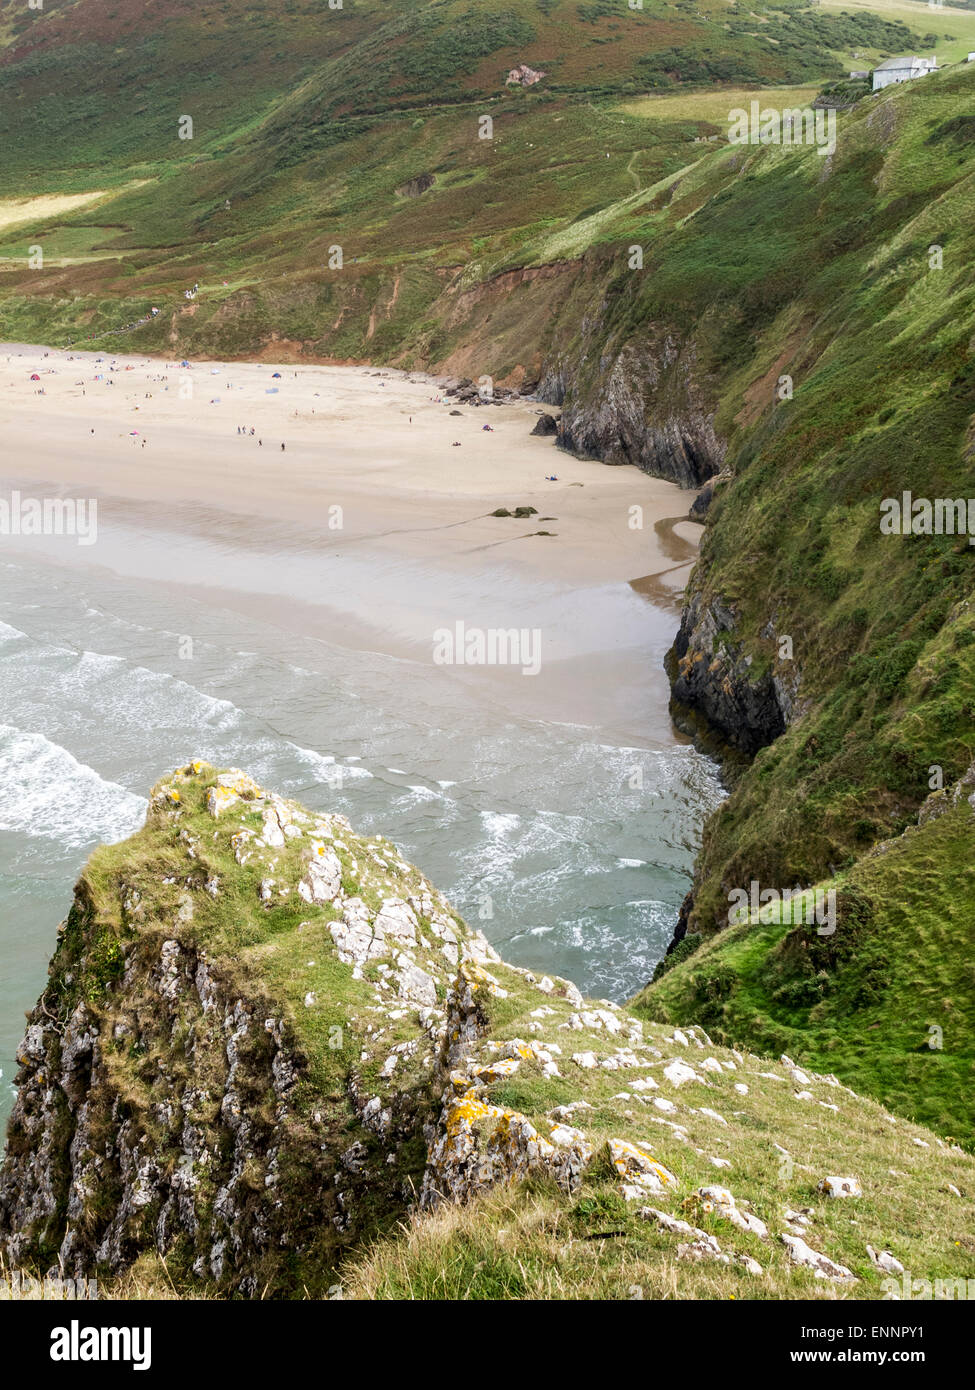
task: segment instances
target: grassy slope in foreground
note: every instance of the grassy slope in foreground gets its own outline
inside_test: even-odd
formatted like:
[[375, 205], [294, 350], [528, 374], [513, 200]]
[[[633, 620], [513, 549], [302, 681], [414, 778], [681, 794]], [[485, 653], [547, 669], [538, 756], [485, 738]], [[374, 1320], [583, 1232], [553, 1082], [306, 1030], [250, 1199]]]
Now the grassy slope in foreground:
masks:
[[[799, 1073], [792, 1064], [713, 1046], [702, 1030], [655, 1027], [610, 1004], [586, 1004], [572, 986], [503, 964], [388, 842], [358, 838], [345, 823], [263, 793], [244, 777], [193, 764], [154, 789], [146, 828], [124, 844], [98, 850], [84, 872], [23, 1050], [18, 1099], [0, 1179], [0, 1242], [8, 1261], [47, 1268], [60, 1246], [67, 1270], [99, 1275], [116, 1297], [164, 1293], [320, 1296], [340, 1282], [349, 1298], [559, 1298], [702, 1297], [883, 1297], [886, 1278], [866, 1250], [887, 1251], [918, 1279], [966, 1278], [970, 1266], [975, 1160], [827, 1077]], [[791, 1260], [785, 1237], [792, 1233], [839, 1268], [825, 1279]], [[817, 1190], [822, 1177], [857, 1176], [863, 1196], [831, 1200]], [[698, 1191], [717, 1183], [734, 1193], [737, 1219]], [[317, 861], [328, 891], [307, 895]], [[666, 1228], [671, 1215], [704, 1235]]]
[[975, 1026], [970, 904], [975, 893], [975, 871], [970, 864], [975, 825], [968, 797], [975, 782], [970, 778], [958, 799], [944, 798], [942, 813], [871, 849], [843, 874], [821, 886], [836, 892], [839, 924], [835, 936], [820, 935], [814, 927], [782, 920], [777, 907], [710, 938], [695, 955], [670, 969], [636, 1001], [637, 1011], [660, 1020], [696, 1017], [717, 1036], [744, 1039], [766, 1051], [782, 1048], [812, 1067], [833, 1067], [847, 1080], [877, 1096], [897, 1112], [971, 1142], [972, 1039]]

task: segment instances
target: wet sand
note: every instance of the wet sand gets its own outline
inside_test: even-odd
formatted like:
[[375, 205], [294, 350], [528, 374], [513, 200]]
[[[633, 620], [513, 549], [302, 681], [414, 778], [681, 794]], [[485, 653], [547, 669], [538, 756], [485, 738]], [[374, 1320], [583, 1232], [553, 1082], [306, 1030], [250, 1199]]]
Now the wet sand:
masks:
[[[55, 563], [97, 565], [141, 581], [181, 584], [188, 592], [328, 640], [429, 661], [433, 633], [449, 625], [539, 629], [546, 645], [543, 680], [513, 683], [510, 672], [480, 671], [483, 690], [504, 679], [512, 710], [601, 723], [601, 702], [632, 727], [636, 710], [619, 711], [608, 693], [640, 646], [655, 653], [674, 634], [674, 607], [695, 555], [697, 526], [684, 520], [693, 494], [638, 470], [574, 458], [530, 431], [545, 406], [523, 401], [475, 407], [444, 398], [433, 378], [369, 368], [176, 362], [8, 345], [0, 347], [0, 423], [7, 446], [0, 481], [4, 493], [96, 497], [99, 503], [97, 544], [81, 548], [65, 537], [34, 541]], [[652, 734], [667, 738], [666, 689], [659, 685]], [[535, 507], [528, 519], [492, 517], [498, 507]]]
[[[426, 378], [354, 368], [197, 364], [192, 369], [130, 356], [96, 362], [95, 355], [0, 347], [0, 496], [97, 498], [97, 541], [0, 534], [0, 920], [17, 926], [0, 936], [0, 1118], [9, 1104], [23, 1017], [42, 987], [58, 921], [89, 848], [135, 829], [154, 779], [193, 756], [247, 768], [263, 783], [319, 808], [343, 812], [361, 832], [388, 834], [473, 919], [488, 894], [496, 912], [486, 928], [508, 960], [575, 979], [593, 996], [625, 999], [649, 977], [670, 937], [706, 816], [722, 796], [713, 766], [671, 727], [663, 659], [677, 629], [676, 607], [700, 529], [685, 520], [692, 494], [635, 470], [575, 459], [530, 433], [542, 405], [455, 406]], [[537, 632], [543, 656], [536, 677], [509, 666], [436, 665], [433, 634], [458, 623]], [[527, 521], [488, 515], [517, 505], [538, 509]]]

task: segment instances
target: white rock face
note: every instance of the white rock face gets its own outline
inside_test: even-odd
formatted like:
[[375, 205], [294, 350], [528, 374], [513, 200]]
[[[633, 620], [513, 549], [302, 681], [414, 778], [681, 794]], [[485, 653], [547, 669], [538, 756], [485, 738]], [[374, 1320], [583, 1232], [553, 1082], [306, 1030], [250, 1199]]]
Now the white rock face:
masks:
[[691, 1225], [687, 1222], [651, 1207], [643, 1207], [638, 1214], [642, 1219], [655, 1222], [670, 1233], [687, 1235], [712, 1247], [716, 1252], [720, 1250], [719, 1243], [715, 1237]]
[[826, 1196], [831, 1198], [862, 1197], [862, 1189], [858, 1178], [854, 1177], [827, 1176], [822, 1179], [818, 1185], [818, 1190]]
[[768, 1235], [766, 1224], [753, 1214], [740, 1209], [735, 1198], [728, 1189], [717, 1185], [698, 1188], [696, 1195], [704, 1212], [712, 1212], [729, 1221], [741, 1229], [749, 1231], [763, 1239]]
[[569, 1147], [573, 1145], [583, 1146], [586, 1142], [585, 1136], [582, 1131], [562, 1123], [554, 1126], [549, 1136], [551, 1142], [559, 1147]]
[[565, 1191], [577, 1191], [583, 1173], [592, 1158], [592, 1148], [583, 1138], [575, 1139], [559, 1127], [562, 1144], [545, 1137], [524, 1115], [482, 1102], [469, 1094], [447, 1103], [438, 1138], [429, 1153], [420, 1203], [425, 1209], [437, 1205], [446, 1197], [455, 1201], [466, 1201], [481, 1190], [538, 1172], [552, 1177]]
[[737, 1264], [746, 1269], [748, 1273], [758, 1276], [763, 1272], [760, 1264], [751, 1257], [742, 1253], [729, 1254], [700, 1241], [678, 1245], [678, 1258], [697, 1261], [710, 1260], [725, 1264]]
[[588, 1101], [582, 1100], [578, 1100], [567, 1104], [559, 1106], [549, 1112], [549, 1117], [557, 1121], [563, 1121], [572, 1117], [577, 1111], [594, 1109]]
[[709, 1260], [729, 1265], [737, 1264], [756, 1277], [762, 1274], [762, 1266], [749, 1255], [735, 1252], [724, 1252], [715, 1236], [691, 1225], [687, 1222], [651, 1207], [643, 1207], [638, 1214], [642, 1219], [654, 1222], [670, 1233], [690, 1236], [690, 1240], [678, 1245], [677, 1250], [678, 1258], [697, 1262]]
[[779, 1237], [787, 1248], [790, 1259], [793, 1263], [813, 1270], [816, 1278], [830, 1280], [834, 1282], [853, 1282], [857, 1277], [846, 1267], [838, 1264], [823, 1254], [815, 1251], [800, 1237], [784, 1233]]
[[305, 877], [298, 883], [298, 892], [306, 902], [320, 904], [334, 901], [341, 891], [342, 866], [336, 852], [319, 841], [313, 841], [311, 848], [311, 853]]
[[422, 1006], [433, 1007], [437, 1002], [436, 983], [433, 977], [403, 954], [399, 955], [397, 962], [400, 967], [396, 975], [399, 997]]
[[607, 1009], [596, 1009], [591, 1011], [585, 1010], [571, 1015], [567, 1021], [569, 1027], [577, 1031], [587, 1029], [594, 1032], [603, 1029], [614, 1035], [622, 1032], [622, 1025], [619, 1019]]
[[654, 1157], [648, 1145], [611, 1137], [607, 1142], [610, 1161], [627, 1186], [634, 1187], [643, 1195], [649, 1192], [657, 1194], [677, 1187], [677, 1177]]
[[284, 825], [289, 823], [285, 812], [283, 821], [282, 816], [283, 808], [279, 809], [274, 803], [264, 809], [261, 836], [267, 846], [273, 848], [282, 848], [285, 843]]
[[678, 1087], [688, 1082], [695, 1081], [699, 1082], [703, 1080], [693, 1068], [678, 1059], [673, 1059], [663, 1070], [663, 1074], [671, 1084]]
[[593, 1052], [589, 1052], [573, 1054], [572, 1061], [578, 1066], [586, 1070], [590, 1070], [598, 1067], [598, 1060]]
[[343, 962], [361, 967], [370, 960], [382, 957], [387, 951], [385, 939], [374, 934], [370, 912], [361, 898], [352, 898], [345, 903], [342, 920], [329, 923], [329, 930], [338, 949], [339, 957]]
[[216, 819], [223, 812], [242, 800], [252, 800], [261, 795], [261, 790], [249, 775], [236, 768], [218, 776], [216, 786], [209, 789], [206, 800], [207, 811]]
[[402, 944], [413, 945], [417, 944], [417, 933], [418, 925], [417, 918], [407, 902], [397, 898], [390, 898], [383, 905], [375, 920], [374, 927], [376, 934]]
[[238, 802], [240, 798], [232, 791], [226, 788], [218, 787], [209, 788], [206, 803], [208, 812], [215, 819], [219, 818], [220, 814]]
[[726, 1119], [717, 1112], [712, 1109], [705, 1107], [701, 1107], [699, 1112], [727, 1127], [728, 1123]]
[[866, 1249], [871, 1262], [878, 1268], [887, 1273], [900, 1275], [905, 1272], [904, 1266], [894, 1257], [890, 1251], [876, 1251], [871, 1245], [867, 1244]]

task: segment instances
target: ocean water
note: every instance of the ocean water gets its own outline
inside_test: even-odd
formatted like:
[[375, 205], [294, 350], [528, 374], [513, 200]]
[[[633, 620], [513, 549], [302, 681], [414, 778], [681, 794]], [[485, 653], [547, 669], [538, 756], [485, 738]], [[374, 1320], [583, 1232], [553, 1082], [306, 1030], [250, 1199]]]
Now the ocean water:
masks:
[[[397, 629], [396, 603], [379, 604], [378, 594], [396, 595], [415, 625], [417, 604], [404, 595], [436, 584], [409, 559], [377, 565], [370, 591], [362, 563], [353, 583], [356, 601], [383, 613], [374, 626], [360, 625], [333, 580], [321, 587], [322, 556], [291, 534], [291, 550], [245, 555], [229, 578], [221, 557], [234, 552], [241, 524], [228, 515], [223, 525], [210, 514], [174, 533], [172, 520], [119, 518], [108, 545], [56, 556], [29, 546], [0, 554], [0, 1121], [9, 1110], [24, 1013], [34, 1005], [77, 874], [94, 844], [123, 839], [141, 826], [152, 781], [194, 756], [247, 769], [262, 783], [315, 808], [342, 811], [360, 832], [387, 834], [513, 962], [567, 976], [593, 995], [622, 1001], [645, 982], [666, 946], [689, 876], [703, 818], [723, 796], [713, 764], [668, 730], [662, 657], [676, 627], [676, 615], [619, 585], [584, 593], [539, 585], [521, 619], [564, 634], [563, 648], [541, 684], [519, 674], [438, 668], [419, 649], [375, 639], [381, 625]], [[457, 580], [456, 611], [468, 612], [512, 578], [486, 569]], [[225, 587], [207, 587], [202, 580], [219, 571]]]

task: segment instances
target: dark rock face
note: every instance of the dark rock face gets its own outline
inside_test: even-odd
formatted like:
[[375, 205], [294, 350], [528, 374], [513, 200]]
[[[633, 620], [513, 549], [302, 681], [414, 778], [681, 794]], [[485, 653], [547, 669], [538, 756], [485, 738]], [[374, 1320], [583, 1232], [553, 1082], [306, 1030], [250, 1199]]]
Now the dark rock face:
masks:
[[396, 192], [400, 197], [415, 198], [420, 196], [435, 184], [435, 176], [430, 173], [423, 173], [397, 188]]
[[[598, 324], [586, 323], [580, 357], [566, 358], [545, 368], [537, 394], [539, 399], [563, 406], [558, 439], [560, 447], [613, 464], [633, 464], [653, 475], [671, 480], [684, 487], [697, 488], [722, 468], [726, 446], [714, 428], [714, 407], [704, 373], [699, 370], [695, 345], [671, 330], [651, 327], [645, 340], [624, 342], [615, 353], [597, 349], [595, 340]], [[586, 330], [594, 340], [591, 346], [586, 342]]]
[[482, 383], [478, 384], [467, 378], [446, 378], [439, 383], [445, 395], [463, 404], [477, 406], [500, 405], [518, 395], [507, 388], [494, 385], [489, 378], [482, 378]]
[[699, 494], [694, 500], [689, 510], [689, 519], [699, 522], [703, 522], [709, 510], [714, 494], [714, 483], [713, 479], [706, 483]]
[[558, 432], [558, 424], [554, 416], [546, 413], [540, 416], [531, 432], [531, 436], [555, 436]]
[[672, 939], [667, 948], [666, 955], [671, 955], [676, 948], [685, 937], [687, 933], [689, 920], [694, 904], [694, 896], [693, 891], [689, 891], [682, 902]]
[[732, 609], [715, 596], [706, 601], [696, 594], [685, 606], [681, 626], [669, 658], [672, 689], [672, 714], [680, 727], [684, 711], [698, 712], [733, 748], [751, 756], [783, 733], [794, 711], [799, 677], [798, 672], [788, 681], [768, 671], [757, 679], [751, 679], [752, 658], [743, 654], [740, 641], [736, 640], [736, 618]]

